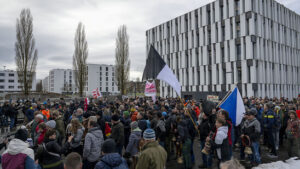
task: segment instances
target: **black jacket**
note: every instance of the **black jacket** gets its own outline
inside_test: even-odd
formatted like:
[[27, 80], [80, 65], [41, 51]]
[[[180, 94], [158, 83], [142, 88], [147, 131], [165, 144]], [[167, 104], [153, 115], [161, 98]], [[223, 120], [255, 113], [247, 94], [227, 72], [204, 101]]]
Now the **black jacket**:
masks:
[[198, 127], [200, 134], [200, 141], [205, 141], [206, 138], [209, 134], [211, 130], [211, 126], [209, 120], [210, 119], [203, 119], [203, 120], [199, 126]]
[[113, 125], [112, 128], [112, 132], [110, 137], [115, 140], [116, 144], [117, 145], [121, 146], [124, 145], [124, 127], [122, 123], [120, 122], [118, 123]]

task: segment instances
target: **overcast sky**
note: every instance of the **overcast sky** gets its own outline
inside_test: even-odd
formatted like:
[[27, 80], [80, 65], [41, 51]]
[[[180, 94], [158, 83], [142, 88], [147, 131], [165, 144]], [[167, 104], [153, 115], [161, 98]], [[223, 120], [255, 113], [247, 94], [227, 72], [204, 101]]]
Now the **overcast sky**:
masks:
[[[5, 66], [9, 69], [15, 69], [14, 56], [15, 58], [14, 45], [16, 39], [15, 31], [16, 19], [18, 18], [22, 8], [30, 8], [33, 18], [33, 23], [34, 27], [33, 31], [38, 51], [37, 79], [45, 78], [51, 69], [60, 68], [68, 68], [72, 69], [72, 57], [74, 49], [74, 41], [75, 31], [80, 20], [85, 26], [86, 33], [89, 49], [88, 63], [105, 64], [114, 64], [115, 46], [115, 40], [118, 27], [123, 24], [127, 25], [129, 37], [129, 41], [131, 66], [130, 78], [135, 79], [142, 76], [142, 72], [145, 66], [146, 52], [146, 42], [145, 31], [160, 24], [204, 5], [214, 0], [0, 0], [0, 70]], [[300, 5], [299, 0], [278, 0], [282, 3], [299, 14], [300, 12]]]

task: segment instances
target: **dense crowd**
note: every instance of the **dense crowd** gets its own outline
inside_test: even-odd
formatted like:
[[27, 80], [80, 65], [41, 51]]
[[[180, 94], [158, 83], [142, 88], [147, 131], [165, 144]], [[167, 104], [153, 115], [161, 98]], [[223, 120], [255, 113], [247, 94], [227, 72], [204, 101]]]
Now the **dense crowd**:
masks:
[[[194, 151], [202, 151], [202, 164], [198, 168], [212, 168], [214, 157], [218, 162], [218, 166], [224, 168], [241, 167], [239, 161], [248, 161], [253, 167], [261, 163], [261, 144], [265, 145], [269, 151], [268, 157], [273, 159], [278, 157], [277, 151], [284, 142], [289, 157], [299, 156], [300, 132], [300, 122], [298, 117], [300, 113], [300, 99], [287, 100], [283, 98], [279, 99], [259, 98], [243, 98], [246, 109], [242, 122], [237, 126], [233, 125], [228, 112], [217, 107], [216, 103], [205, 100], [196, 101], [167, 98], [158, 98], [156, 102], [142, 98], [107, 101], [109, 100], [102, 98], [92, 100], [87, 106], [83, 100], [73, 100], [67, 103], [62, 99], [52, 102], [27, 101], [5, 102], [0, 108], [1, 126], [9, 126], [13, 131], [18, 113], [24, 113], [25, 117], [23, 124], [15, 133], [14, 138], [10, 140], [5, 139], [0, 148], [7, 147], [1, 157], [1, 164], [3, 169], [32, 169], [36, 168], [49, 169], [111, 169], [125, 169], [129, 168], [144, 169], [165, 169], [168, 161], [176, 159], [186, 169], [191, 169], [195, 163]], [[238, 160], [232, 158], [234, 148], [240, 148]], [[193, 145], [199, 140], [201, 147], [197, 150], [193, 149]]]

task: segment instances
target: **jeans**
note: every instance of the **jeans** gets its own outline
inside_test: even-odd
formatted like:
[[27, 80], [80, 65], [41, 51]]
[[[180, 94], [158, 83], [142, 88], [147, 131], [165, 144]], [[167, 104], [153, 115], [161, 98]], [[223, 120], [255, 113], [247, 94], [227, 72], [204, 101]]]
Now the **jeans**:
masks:
[[[202, 154], [203, 165], [207, 167], [207, 168], [211, 168], [212, 164], [212, 156], [211, 155], [207, 155], [203, 153]], [[205, 140], [200, 142], [201, 146], [201, 151], [204, 149], [205, 145]]]
[[12, 129], [14, 127], [15, 119], [14, 117], [10, 117], [10, 129]]
[[259, 164], [261, 163], [261, 159], [259, 151], [259, 146], [260, 146], [258, 142], [252, 142], [251, 148], [253, 153], [252, 156], [251, 161], [253, 162], [257, 162], [255, 163]]
[[191, 144], [192, 144], [190, 139], [186, 139], [182, 146], [182, 152], [184, 164], [184, 168], [187, 169], [193, 168], [192, 167], [191, 151]]
[[123, 145], [117, 145], [116, 148], [118, 153], [122, 156]]
[[275, 137], [274, 132], [276, 132], [271, 129], [269, 129], [267, 133], [268, 137], [268, 144], [271, 150], [271, 154], [276, 155], [277, 155], [277, 153], [275, 145], [275, 142], [274, 135]]
[[278, 150], [279, 146], [279, 132], [280, 131], [277, 130], [273, 131], [273, 136], [276, 150]]

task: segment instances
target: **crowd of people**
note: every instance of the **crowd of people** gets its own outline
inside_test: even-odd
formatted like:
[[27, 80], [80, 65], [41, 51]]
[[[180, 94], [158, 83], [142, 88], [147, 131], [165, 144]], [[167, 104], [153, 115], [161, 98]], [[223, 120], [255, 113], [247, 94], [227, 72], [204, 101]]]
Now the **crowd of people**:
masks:
[[[154, 102], [145, 98], [129, 99], [108, 101], [106, 98], [92, 100], [88, 105], [82, 100], [73, 100], [67, 103], [62, 99], [52, 102], [48, 100], [44, 102], [34, 101], [26, 101], [20, 109], [20, 100], [13, 103], [6, 102], [0, 107], [1, 125], [14, 129], [18, 109], [25, 114], [24, 124], [16, 132], [14, 138], [9, 141], [5, 139], [0, 148], [7, 147], [1, 156], [1, 164], [3, 169], [33, 169], [37, 168], [48, 169], [112, 169], [165, 169], [169, 160], [176, 160], [186, 169], [191, 169], [195, 164], [196, 158], [193, 151], [200, 151], [202, 155], [202, 164], [198, 168], [213, 168], [213, 162], [218, 161], [218, 166], [225, 169], [230, 167], [243, 168], [239, 163], [245, 161], [254, 166], [261, 163], [262, 144], [269, 149], [268, 157], [273, 159], [278, 158], [278, 150], [284, 143], [289, 157], [299, 157], [300, 143], [300, 124], [298, 110], [300, 110], [300, 98], [292, 100], [272, 98], [244, 98], [244, 103], [246, 110], [241, 124], [234, 126], [228, 112], [217, 107], [216, 103], [205, 100], [196, 101], [167, 98], [159, 98]], [[233, 158], [235, 148], [239, 149], [238, 159]], [[195, 149], [194, 144], [200, 141], [200, 149]]]

